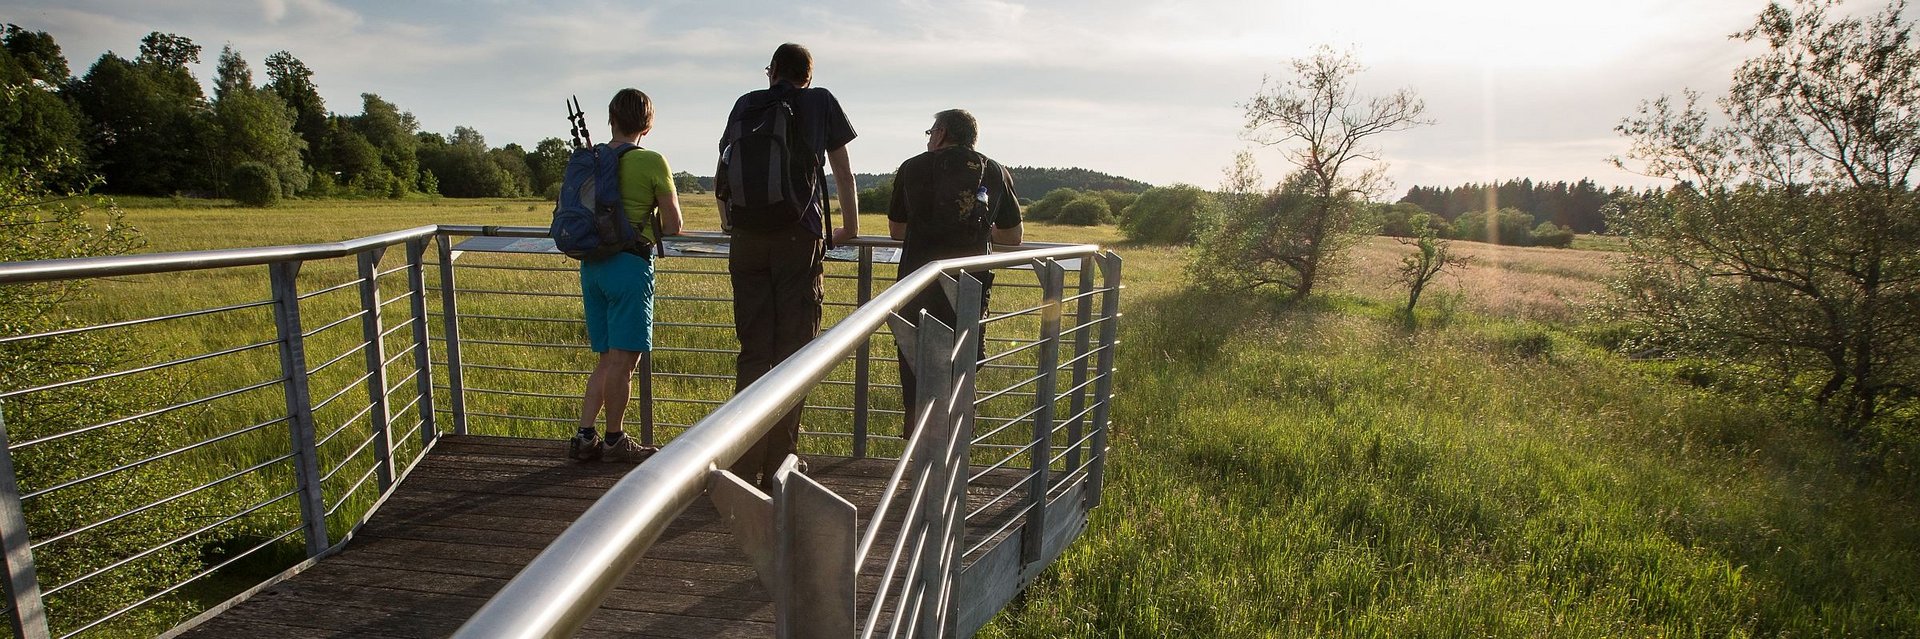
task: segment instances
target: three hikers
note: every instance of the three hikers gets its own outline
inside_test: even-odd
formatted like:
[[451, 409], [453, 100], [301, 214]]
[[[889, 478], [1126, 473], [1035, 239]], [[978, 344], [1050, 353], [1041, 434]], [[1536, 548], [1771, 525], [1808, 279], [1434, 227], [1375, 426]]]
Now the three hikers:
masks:
[[[732, 107], [720, 143], [715, 189], [723, 225], [732, 235], [727, 269], [732, 284], [734, 329], [741, 348], [736, 360], [736, 392], [744, 389], [817, 336], [822, 318], [824, 253], [834, 243], [852, 241], [859, 233], [857, 194], [846, 146], [857, 135], [837, 99], [826, 89], [811, 86], [812, 58], [804, 46], [788, 43], [777, 48], [765, 70], [768, 88], [743, 94]], [[626, 88], [608, 106], [617, 160], [621, 224], [632, 224], [638, 236], [634, 247], [605, 256], [582, 257], [581, 282], [590, 340], [600, 359], [588, 381], [578, 433], [569, 443], [572, 458], [638, 461], [651, 451], [625, 435], [620, 423], [629, 398], [628, 382], [642, 353], [652, 350], [654, 271], [648, 247], [656, 247], [662, 236], [679, 234], [682, 221], [671, 173], [663, 156], [634, 146], [651, 129], [652, 105], [642, 92]], [[975, 150], [979, 125], [970, 113], [956, 109], [939, 112], [927, 132], [927, 151], [905, 161], [897, 171], [888, 213], [890, 236], [904, 242], [898, 271], [901, 277], [933, 261], [988, 253], [991, 243], [1020, 244], [1022, 237], [1020, 210], [1007, 168]], [[765, 486], [787, 455], [796, 453], [801, 408], [796, 404], [729, 469], [742, 479]], [[916, 322], [922, 309], [951, 326], [956, 314], [941, 288], [924, 291], [898, 312]], [[904, 360], [900, 369], [909, 432], [916, 422], [916, 379]], [[577, 186], [571, 165], [554, 225], [556, 242], [564, 250], [561, 214]], [[842, 226], [833, 226], [826, 177], [829, 165], [834, 175]], [[994, 274], [984, 270], [973, 275], [990, 288]], [[607, 435], [600, 437], [594, 423], [604, 413]], [[600, 209], [600, 233], [606, 234], [606, 210]]]

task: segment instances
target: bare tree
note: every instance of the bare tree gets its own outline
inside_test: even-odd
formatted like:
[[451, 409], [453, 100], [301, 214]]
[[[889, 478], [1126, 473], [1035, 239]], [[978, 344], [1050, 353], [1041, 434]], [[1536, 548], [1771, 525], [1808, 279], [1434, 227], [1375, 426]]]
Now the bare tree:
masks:
[[1264, 202], [1242, 209], [1240, 220], [1232, 206], [1201, 255], [1203, 260], [1213, 260], [1208, 281], [1219, 285], [1249, 288], [1272, 284], [1291, 290], [1296, 296], [1306, 297], [1326, 274], [1327, 266], [1358, 238], [1360, 203], [1383, 193], [1387, 183], [1377, 150], [1366, 145], [1372, 137], [1423, 125], [1424, 103], [1405, 89], [1380, 97], [1362, 97], [1352, 83], [1363, 68], [1351, 54], [1323, 47], [1313, 55], [1291, 61], [1291, 75], [1283, 81], [1264, 80], [1261, 90], [1245, 106], [1247, 138], [1257, 143], [1281, 149], [1283, 157], [1297, 168]]
[[1659, 344], [1736, 361], [1770, 364], [1789, 380], [1817, 374], [1815, 401], [1836, 406], [1850, 428], [1863, 427], [1892, 403], [1912, 402], [1920, 356], [1920, 215], [1911, 181], [1920, 153], [1920, 58], [1902, 0], [1867, 18], [1834, 18], [1830, 0], [1798, 0], [1790, 7], [1772, 3], [1738, 39], [1766, 43], [1768, 50], [1740, 65], [1716, 115], [1701, 107], [1698, 93], [1653, 100], [1617, 128], [1632, 141], [1629, 155], [1615, 163], [1679, 183], [1663, 194], [1625, 202], [1615, 209], [1612, 228], [1629, 238], [1631, 261], [1617, 287], [1626, 316], [1640, 320]]

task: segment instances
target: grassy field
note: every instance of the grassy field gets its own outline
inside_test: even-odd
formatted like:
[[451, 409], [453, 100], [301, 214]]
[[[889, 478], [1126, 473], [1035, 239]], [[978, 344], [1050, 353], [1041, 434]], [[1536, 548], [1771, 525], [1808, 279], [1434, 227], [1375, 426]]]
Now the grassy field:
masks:
[[[1292, 304], [1268, 294], [1222, 295], [1187, 290], [1181, 248], [1118, 245], [1127, 262], [1118, 405], [1106, 499], [1085, 534], [1041, 581], [983, 632], [986, 637], [1259, 637], [1920, 636], [1920, 512], [1912, 480], [1863, 469], [1859, 454], [1791, 403], [1704, 391], [1589, 343], [1585, 306], [1600, 294], [1614, 245], [1603, 240], [1578, 243], [1598, 250], [1525, 249], [1456, 242], [1473, 265], [1442, 277], [1422, 303], [1419, 328], [1409, 330], [1393, 313], [1405, 296], [1390, 280], [1400, 246], [1376, 237], [1353, 251], [1347, 272], [1325, 297]], [[160, 199], [128, 202], [129, 221], [145, 231], [152, 251], [331, 241], [431, 223], [544, 225], [550, 204], [532, 201], [296, 202], [268, 211]], [[256, 268], [105, 281], [70, 308], [94, 322], [262, 299], [266, 276]], [[132, 342], [145, 358], [232, 348], [271, 324], [258, 312], [176, 323]], [[462, 288], [568, 292], [572, 276], [561, 271], [466, 271], [467, 263], [566, 269], [560, 257], [463, 257]], [[473, 411], [565, 416], [576, 379], [503, 373], [467, 383], [546, 390], [559, 398], [500, 396], [474, 400]], [[162, 380], [189, 396], [274, 374], [279, 364], [268, 349], [203, 369], [182, 367]], [[586, 360], [579, 352], [497, 345], [467, 352], [468, 360], [577, 371]], [[480, 323], [462, 337], [577, 344], [577, 328]], [[578, 301], [560, 296], [483, 301], [498, 314], [566, 317]], [[1033, 225], [1027, 235], [1035, 240], [1118, 243], [1114, 229]], [[275, 415], [275, 390], [230, 399], [225, 422]], [[301, 275], [305, 292], [353, 279], [351, 261], [310, 264]], [[312, 359], [335, 356], [359, 340], [357, 321], [311, 338]], [[351, 288], [310, 299], [313, 317], [343, 317], [360, 302]], [[476, 420], [482, 431], [556, 437], [566, 424]], [[713, 275], [662, 278], [663, 294], [695, 297], [717, 285]], [[675, 342], [726, 348], [730, 332], [687, 328]], [[691, 228], [716, 227], [710, 203], [688, 200]], [[663, 421], [687, 423], [705, 409], [692, 405], [663, 408]], [[690, 302], [678, 317], [725, 317], [719, 307]], [[315, 388], [350, 388], [354, 375], [329, 372]], [[683, 371], [711, 365], [706, 357], [662, 364]], [[351, 424], [350, 412], [325, 412], [316, 421]], [[817, 437], [808, 444], [825, 453], [845, 441]], [[884, 218], [865, 216], [867, 234], [884, 232]], [[341, 461], [345, 480], [362, 472], [362, 462]], [[404, 330], [383, 354], [404, 355]], [[382, 279], [382, 291], [396, 295], [405, 282]], [[725, 383], [681, 392], [726, 393]], [[389, 386], [409, 368], [395, 364]]]

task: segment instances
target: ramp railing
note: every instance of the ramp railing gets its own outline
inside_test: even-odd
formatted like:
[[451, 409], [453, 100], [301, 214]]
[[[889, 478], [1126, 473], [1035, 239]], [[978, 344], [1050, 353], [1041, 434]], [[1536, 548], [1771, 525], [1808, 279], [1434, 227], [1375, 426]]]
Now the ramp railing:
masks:
[[[564, 637], [575, 633], [675, 517], [704, 494], [711, 495], [773, 595], [778, 636], [942, 637], [970, 635], [1061, 551], [1084, 525], [1087, 510], [1097, 504], [1105, 457], [1120, 285], [1119, 258], [1094, 246], [1063, 246], [935, 262], [905, 277], [719, 407], [613, 486], [464, 625], [456, 637]], [[863, 532], [852, 505], [805, 475], [790, 458], [764, 492], [724, 471], [833, 370], [888, 325], [921, 380], [912, 436]], [[1030, 266], [1039, 277], [1040, 304], [1001, 315], [982, 316], [983, 286], [970, 272], [1015, 266]], [[1019, 317], [1039, 318], [1040, 335], [1008, 350], [976, 360], [984, 325]], [[978, 370], [1027, 351], [1037, 351], [1031, 378], [983, 395], [977, 390]], [[942, 288], [956, 309], [957, 325], [950, 328], [925, 312], [910, 322], [894, 313], [931, 286]], [[981, 406], [1030, 385], [1032, 409], [976, 435]], [[1091, 398], [1070, 402], [1075, 415], [1056, 421], [1056, 377], [1063, 368], [1072, 374], [1075, 393], [1092, 385]], [[871, 564], [882, 570], [863, 615], [858, 609], [861, 570]], [[1024, 460], [1029, 466], [1002, 490], [975, 482]], [[1097, 329], [1100, 343], [1063, 364], [1057, 359], [1064, 339], [1086, 344]], [[1063, 260], [1080, 260], [1081, 291], [1065, 298]], [[988, 442], [1023, 422], [1032, 427], [1021, 444], [989, 446]], [[1080, 309], [1072, 331], [1061, 330], [1061, 314], [1069, 303]], [[997, 529], [977, 530], [996, 518], [982, 516], [1005, 504]], [[906, 509], [890, 536], [888, 510]], [[974, 508], [968, 497], [978, 487], [986, 503]], [[1105, 281], [1094, 287], [1092, 266], [1097, 263]], [[1057, 463], [1066, 465], [1061, 476], [1049, 476]], [[1090, 309], [1095, 297], [1102, 298], [1098, 315]]]
[[[5, 572], [5, 618], [20, 638], [156, 634], [186, 628], [342, 547], [444, 433], [564, 438], [571, 432], [591, 354], [585, 347], [574, 263], [541, 250], [498, 246], [545, 237], [545, 228], [439, 225], [332, 243], [0, 264], [0, 299], [50, 299], [37, 313], [0, 327], [0, 568]], [[700, 449], [710, 463], [731, 461], [740, 451], [690, 436], [709, 423], [731, 422], [769, 396], [808, 404], [803, 451], [855, 457], [901, 458], [886, 508], [948, 514], [883, 535], [872, 515], [857, 542], [861, 557], [899, 555], [888, 596], [926, 602], [926, 592], [977, 592], [969, 566], [1001, 566], [996, 538], [1017, 537], [1022, 566], [1036, 566], [1073, 536], [1065, 533], [1098, 498], [1118, 285], [1118, 259], [1093, 247], [1043, 245], [944, 268], [893, 287], [966, 286], [965, 269], [1002, 268], [994, 306], [1017, 309], [953, 328], [954, 340], [979, 339], [986, 325], [989, 356], [945, 384], [990, 382], [966, 401], [920, 401], [919, 440], [907, 440], [891, 347], [876, 358], [871, 338], [889, 336], [898, 296], [866, 309], [889, 278], [874, 272], [897, 242], [865, 238], [828, 265], [828, 317], [837, 354], [816, 362], [827, 368], [733, 397], [730, 296], [722, 261], [724, 235], [695, 233], [671, 242], [677, 256], [661, 261], [656, 348], [639, 379], [629, 429], [669, 448], [658, 460]], [[956, 560], [932, 560], [897, 541], [958, 520], [952, 491], [935, 504], [925, 488], [973, 467], [976, 493], [995, 480], [998, 494], [971, 509]], [[974, 607], [941, 608], [953, 628], [976, 627], [992, 614]], [[902, 327], [908, 346], [950, 338]], [[1000, 478], [1016, 466], [1025, 474], [1017, 481]], [[927, 479], [937, 459], [948, 474]]]

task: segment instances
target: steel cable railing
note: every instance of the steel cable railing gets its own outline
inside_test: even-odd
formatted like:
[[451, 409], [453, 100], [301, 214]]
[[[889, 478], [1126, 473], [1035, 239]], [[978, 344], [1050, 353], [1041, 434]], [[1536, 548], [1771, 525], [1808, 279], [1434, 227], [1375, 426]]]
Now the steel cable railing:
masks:
[[[562, 292], [577, 270], [558, 258], [462, 251], [455, 240], [469, 236], [542, 237], [545, 229], [430, 226], [335, 243], [0, 264], [0, 286], [139, 275], [162, 283], [182, 272], [212, 269], [258, 274], [269, 300], [215, 300], [190, 308], [141, 307], [140, 315], [0, 336], [0, 348], [25, 348], [62, 340], [129, 339], [145, 331], [218, 334], [238, 341], [196, 352], [185, 342], [150, 349], [161, 363], [134, 366], [105, 360], [65, 378], [34, 378], [0, 389], [0, 541], [27, 551], [4, 558], [7, 614], [19, 635], [36, 639], [160, 623], [137, 611], [278, 545], [301, 543], [308, 558], [335, 552], [365, 522], [371, 508], [420, 462], [441, 432], [563, 437], [577, 417], [577, 394], [541, 390], [573, 387], [589, 372], [576, 293]], [[828, 333], [814, 343], [833, 352], [801, 372], [784, 368], [738, 397], [792, 399], [818, 412], [804, 432], [809, 451], [858, 457], [899, 455], [889, 492], [861, 535], [861, 556], [887, 545], [887, 581], [904, 584], [871, 599], [863, 630], [895, 637], [940, 614], [920, 608], [951, 603], [960, 557], [926, 563], [933, 552], [970, 554], [1041, 509], [1033, 504], [1007, 509], [1018, 491], [1046, 473], [1027, 469], [1002, 477], [1022, 456], [1076, 469], [1059, 476], [1083, 482], [1102, 455], [1082, 453], [1103, 430], [1070, 430], [1051, 422], [1044, 442], [1014, 427], [1043, 419], [1035, 402], [1072, 401], [1076, 419], [1097, 423], [1106, 401], [1090, 397], [1108, 377], [1081, 374], [1057, 396], [1036, 388], [1054, 373], [1093, 368], [1102, 354], [1089, 335], [1115, 314], [1095, 315], [1090, 302], [1117, 290], [1117, 279], [1095, 288], [1090, 270], [1107, 259], [1094, 247], [1052, 246], [943, 264], [947, 272], [1051, 265], [1052, 258], [1083, 258], [1082, 286], [1067, 298], [1043, 284], [998, 283], [1009, 312], [986, 315], [969, 329], [994, 352], [964, 363], [967, 401], [952, 398], [947, 422], [982, 420], [994, 427], [933, 438], [878, 433], [905, 424], [891, 352], [873, 358], [874, 343], [895, 341], [885, 317], [907, 300], [904, 291], [937, 286], [938, 275], [876, 276], [872, 248], [890, 242], [865, 239], [852, 261], [829, 264]], [[733, 398], [733, 326], [706, 318], [724, 312], [727, 273], [687, 256], [662, 262], [659, 337], [628, 421], [652, 444], [656, 426], [671, 450], [716, 462], [734, 456], [770, 403]], [[128, 599], [102, 601], [91, 588], [204, 544], [235, 547]], [[61, 448], [124, 440], [140, 443], [107, 463], [52, 464]], [[48, 410], [111, 389], [141, 388], [137, 401], [101, 403], [67, 421], [45, 419]], [[74, 552], [133, 526], [151, 531], [147, 538], [119, 555]], [[679, 453], [660, 455], [644, 466], [703, 479], [706, 466], [669, 464]], [[87, 506], [89, 521], [63, 520], [92, 492], [113, 494], [112, 502]], [[973, 508], [966, 504], [970, 480], [997, 481]], [[901, 514], [896, 543], [880, 544], [882, 520]], [[678, 508], [664, 502], [644, 504], [662, 526]], [[1044, 316], [1069, 318], [1072, 325], [1048, 338]], [[1069, 356], [1043, 369], [1040, 354], [1056, 347]], [[695, 233], [686, 241], [724, 243], [725, 236]], [[141, 485], [136, 491], [98, 491], [103, 485]], [[975, 391], [975, 373], [995, 390]], [[938, 517], [945, 529], [911, 521]], [[1072, 490], [1055, 482], [1038, 493]], [[360, 335], [338, 327], [361, 322]], [[947, 474], [931, 474], [937, 457]], [[211, 366], [237, 372], [210, 376]]]

